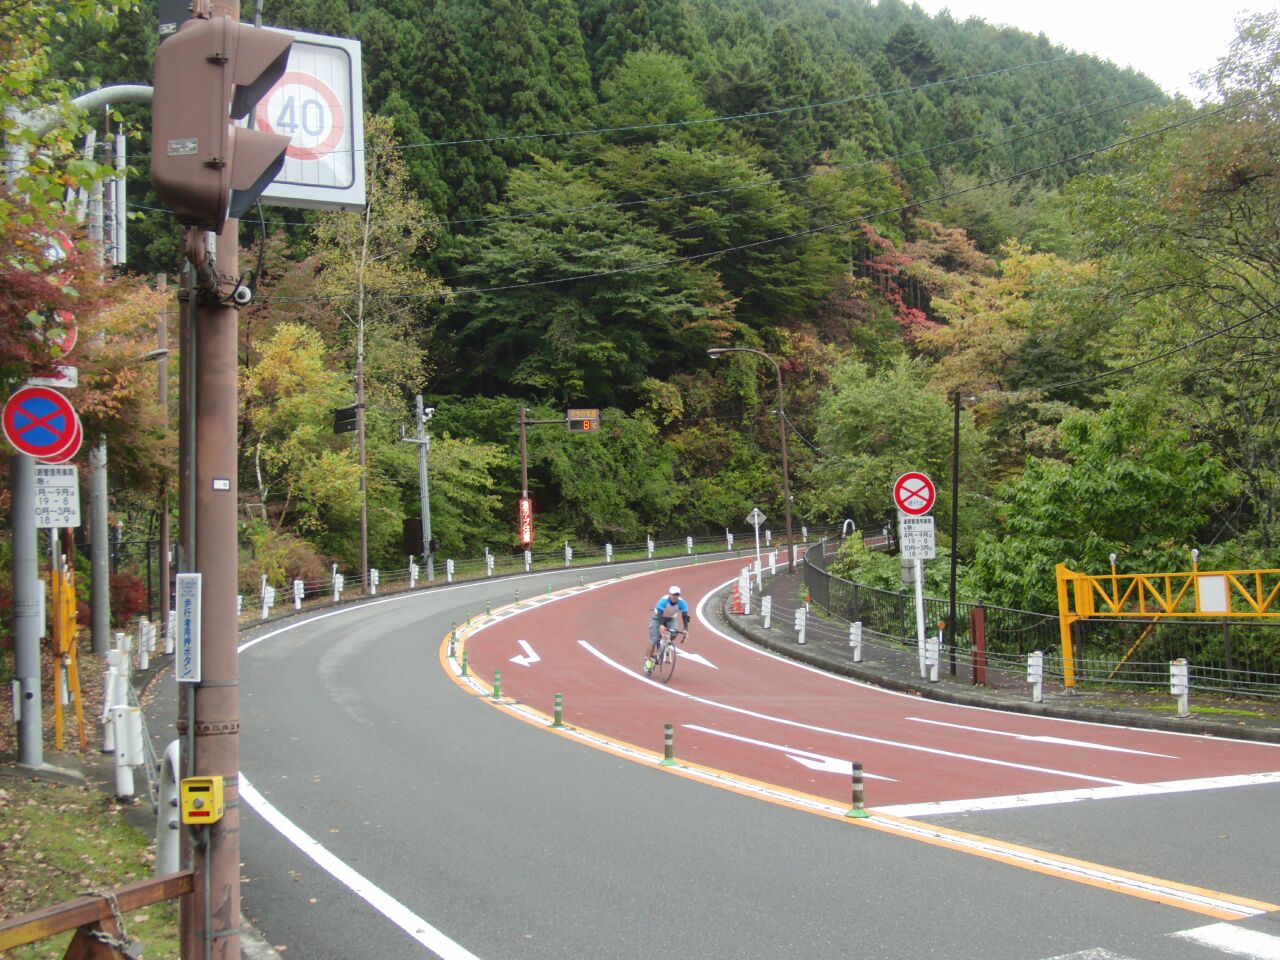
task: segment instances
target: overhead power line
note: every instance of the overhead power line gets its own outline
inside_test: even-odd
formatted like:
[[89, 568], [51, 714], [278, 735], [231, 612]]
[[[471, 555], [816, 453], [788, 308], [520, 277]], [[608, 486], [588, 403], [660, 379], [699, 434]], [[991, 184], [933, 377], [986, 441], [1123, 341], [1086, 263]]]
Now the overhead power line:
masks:
[[[450, 292], [455, 296], [496, 293], [554, 285], [664, 268], [805, 237], [895, 214], [1029, 176], [1053, 168], [1093, 157], [1149, 139], [1172, 130], [1205, 120], [1258, 98], [1259, 94], [1223, 106], [1214, 110], [1167, 124], [1145, 133], [1126, 138], [1106, 146], [1086, 151], [967, 187], [884, 210], [809, 228], [784, 235], [664, 260], [631, 264], [613, 269], [549, 279], [477, 288], [456, 288]], [[346, 300], [356, 295], [346, 294], [319, 297], [281, 298], [274, 302]], [[428, 296], [423, 294], [384, 294], [379, 299], [410, 299]]]
[[694, 119], [548, 132], [538, 132], [449, 140], [428, 141], [400, 146], [396, 149], [405, 150], [529, 140], [539, 140], [644, 131], [758, 119], [882, 98], [999, 75], [1004, 73], [1062, 62], [1077, 58], [1079, 53], [1064, 56], [911, 86], [769, 110]]

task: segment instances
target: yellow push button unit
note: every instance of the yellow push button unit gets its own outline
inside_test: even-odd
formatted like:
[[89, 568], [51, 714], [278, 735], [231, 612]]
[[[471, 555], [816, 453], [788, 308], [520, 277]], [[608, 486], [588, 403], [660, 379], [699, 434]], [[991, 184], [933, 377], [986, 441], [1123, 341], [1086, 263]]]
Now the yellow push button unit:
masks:
[[183, 824], [209, 824], [217, 821], [224, 815], [224, 784], [222, 775], [190, 777], [182, 780], [180, 786], [181, 816]]

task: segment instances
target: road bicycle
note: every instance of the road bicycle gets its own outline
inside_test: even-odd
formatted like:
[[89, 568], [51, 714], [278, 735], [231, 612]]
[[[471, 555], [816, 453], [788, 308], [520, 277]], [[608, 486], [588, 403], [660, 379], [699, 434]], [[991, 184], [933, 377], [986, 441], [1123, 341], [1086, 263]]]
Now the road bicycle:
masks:
[[645, 673], [664, 683], [669, 681], [674, 672], [677, 656], [676, 640], [683, 644], [683, 637], [687, 635], [687, 631], [677, 630], [672, 634], [664, 624], [660, 628], [660, 639], [656, 651], [651, 653], [645, 662]]

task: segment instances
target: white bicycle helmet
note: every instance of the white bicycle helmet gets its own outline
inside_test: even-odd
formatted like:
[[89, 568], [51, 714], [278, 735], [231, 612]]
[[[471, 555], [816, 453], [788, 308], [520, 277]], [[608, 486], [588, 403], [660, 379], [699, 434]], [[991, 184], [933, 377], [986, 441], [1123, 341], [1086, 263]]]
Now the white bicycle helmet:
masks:
[[669, 590], [669, 594], [674, 595], [680, 595], [682, 590], [676, 585], [672, 585]]

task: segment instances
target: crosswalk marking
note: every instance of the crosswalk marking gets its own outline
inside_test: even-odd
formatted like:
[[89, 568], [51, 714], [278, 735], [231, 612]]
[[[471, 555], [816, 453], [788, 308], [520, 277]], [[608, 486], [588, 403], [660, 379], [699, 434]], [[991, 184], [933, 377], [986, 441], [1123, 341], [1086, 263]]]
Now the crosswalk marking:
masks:
[[[1280, 960], [1280, 935], [1271, 934], [1230, 923], [1216, 923], [1171, 933], [1167, 937], [1183, 940], [1203, 946], [1217, 953], [1252, 960]], [[1044, 960], [1137, 960], [1135, 958], [1098, 947], [1050, 957]]]
[[1173, 933], [1169, 936], [1201, 944], [1231, 955], [1256, 960], [1280, 960], [1280, 936], [1265, 933], [1240, 927], [1229, 923], [1217, 923]]

